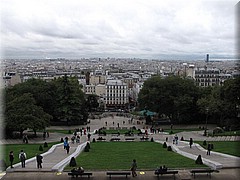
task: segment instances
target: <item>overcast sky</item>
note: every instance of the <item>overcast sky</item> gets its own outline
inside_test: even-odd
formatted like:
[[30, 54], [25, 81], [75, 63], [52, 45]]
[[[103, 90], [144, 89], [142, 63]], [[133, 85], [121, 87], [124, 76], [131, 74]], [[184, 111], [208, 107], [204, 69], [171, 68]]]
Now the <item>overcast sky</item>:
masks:
[[238, 0], [184, 0], [172, 0], [168, 1], [160, 0], [58, 0], [1, 0], [1, 58], [51, 58], [62, 57], [66, 58], [99, 57], [127, 57], [163, 59], [205, 58], [205, 54], [209, 53], [211, 57], [234, 57], [236, 48], [235, 45], [236, 36], [235, 29], [235, 6]]

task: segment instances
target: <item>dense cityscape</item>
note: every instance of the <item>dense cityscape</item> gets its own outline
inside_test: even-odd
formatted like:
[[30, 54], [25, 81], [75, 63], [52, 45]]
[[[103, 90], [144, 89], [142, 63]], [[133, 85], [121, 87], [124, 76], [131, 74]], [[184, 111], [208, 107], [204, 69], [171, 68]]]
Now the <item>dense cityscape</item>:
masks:
[[[189, 61], [177, 60], [167, 61], [142, 59], [98, 58], [69, 60], [64, 58], [53, 59], [15, 60], [3, 60], [1, 69], [4, 87], [12, 86], [18, 83], [25, 82], [29, 79], [34, 78], [41, 79], [45, 81], [50, 81], [54, 79], [65, 75], [70, 76], [77, 77], [79, 82], [83, 87], [83, 92], [87, 94], [94, 94], [100, 97], [107, 107], [111, 106], [113, 107], [124, 108], [125, 104], [129, 103], [129, 98], [136, 102], [139, 93], [145, 80], [155, 75], [160, 75], [161, 77], [165, 77], [172, 75], [193, 79], [198, 86], [204, 87], [217, 85], [221, 85], [225, 80], [239, 77], [240, 74], [238, 66], [238, 61], [230, 60], [210, 60], [208, 55], [201, 60]], [[123, 85], [125, 90], [123, 96], [117, 96], [109, 94], [116, 91], [106, 91], [110, 85], [117, 89]], [[116, 99], [111, 98], [111, 101], [108, 97], [116, 97]]]

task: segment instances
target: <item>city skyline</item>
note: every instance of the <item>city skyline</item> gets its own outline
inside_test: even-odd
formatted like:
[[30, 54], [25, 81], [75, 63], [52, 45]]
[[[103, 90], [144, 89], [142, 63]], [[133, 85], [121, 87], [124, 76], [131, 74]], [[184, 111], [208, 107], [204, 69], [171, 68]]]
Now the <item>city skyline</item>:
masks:
[[205, 59], [206, 54], [210, 54], [210, 58], [223, 59], [235, 59], [235, 5], [239, 2], [234, 0], [226, 1], [201, 1], [203, 0], [189, 1], [184, 0], [178, 1], [164, 1], [146, 0], [138, 1], [134, 0], [130, 1], [97, 1], [93, 0], [87, 1], [77, 1], [73, 0], [69, 1], [62, 0], [54, 1], [3, 0], [1, 3], [1, 59], [28, 58], [38, 59], [62, 57], [68, 59], [100, 57], [136, 58], [151, 59], [182, 59], [184, 60]]

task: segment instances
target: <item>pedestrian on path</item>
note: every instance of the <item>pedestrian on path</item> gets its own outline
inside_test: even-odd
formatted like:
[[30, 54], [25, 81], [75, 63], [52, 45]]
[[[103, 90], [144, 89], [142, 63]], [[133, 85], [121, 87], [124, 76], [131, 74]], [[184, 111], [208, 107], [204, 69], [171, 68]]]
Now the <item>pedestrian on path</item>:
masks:
[[67, 154], [69, 154], [70, 145], [68, 143], [66, 147]]
[[88, 137], [88, 141], [90, 141], [91, 134], [89, 132], [87, 136]]
[[37, 166], [38, 170], [40, 168], [42, 168], [42, 161], [43, 157], [39, 154], [37, 154], [36, 157], [37, 162]]
[[192, 148], [193, 143], [193, 139], [191, 137], [189, 143], [190, 144], [190, 148]]
[[64, 148], [65, 150], [68, 144], [68, 137], [65, 137], [64, 142]]
[[132, 176], [133, 177], [137, 176], [136, 170], [137, 168], [137, 164], [135, 159], [134, 158], [131, 166]]
[[21, 152], [19, 154], [19, 158], [21, 162], [22, 168], [25, 168], [25, 161], [27, 157], [26, 158], [26, 154], [22, 149]]
[[210, 155], [211, 148], [211, 144], [209, 142], [208, 144], [207, 151], [207, 155]]
[[9, 156], [10, 164], [11, 168], [13, 168], [14, 155], [12, 150], [11, 152], [10, 150]]

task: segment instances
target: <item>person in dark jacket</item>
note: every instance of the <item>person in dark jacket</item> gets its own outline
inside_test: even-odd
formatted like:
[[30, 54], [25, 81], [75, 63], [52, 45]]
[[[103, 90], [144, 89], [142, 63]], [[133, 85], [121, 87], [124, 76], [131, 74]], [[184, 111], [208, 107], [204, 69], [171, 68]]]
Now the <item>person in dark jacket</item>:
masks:
[[12, 150], [11, 152], [10, 150], [9, 156], [10, 164], [11, 168], [13, 168], [14, 155]]
[[39, 154], [36, 155], [37, 164], [37, 168], [42, 168], [42, 161], [43, 157]]

